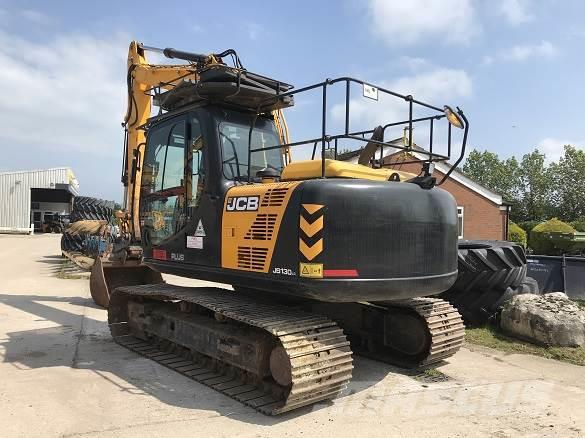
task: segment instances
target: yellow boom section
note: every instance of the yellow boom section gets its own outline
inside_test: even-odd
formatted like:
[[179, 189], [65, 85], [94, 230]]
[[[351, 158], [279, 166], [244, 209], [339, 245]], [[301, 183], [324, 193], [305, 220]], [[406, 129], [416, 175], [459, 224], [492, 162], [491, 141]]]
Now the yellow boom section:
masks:
[[170, 89], [180, 81], [187, 78], [196, 78], [197, 73], [195, 67], [190, 65], [152, 65], [147, 62], [144, 51], [137, 42], [133, 41], [130, 45], [128, 56], [128, 109], [124, 121], [124, 125], [127, 130], [127, 137], [124, 179], [125, 188], [124, 199], [124, 209], [129, 215], [131, 231], [135, 239], [140, 239], [139, 207], [139, 191], [136, 187], [140, 187], [142, 163], [144, 157], [145, 131], [138, 128], [148, 121], [151, 115], [152, 107], [152, 93], [155, 88]]

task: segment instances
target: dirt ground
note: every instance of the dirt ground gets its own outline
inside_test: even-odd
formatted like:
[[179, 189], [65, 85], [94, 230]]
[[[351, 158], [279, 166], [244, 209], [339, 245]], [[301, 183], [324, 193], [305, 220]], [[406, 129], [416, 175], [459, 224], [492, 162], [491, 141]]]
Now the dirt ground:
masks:
[[[465, 348], [439, 368], [449, 379], [441, 382], [422, 382], [400, 369], [356, 356], [353, 381], [341, 398], [277, 417], [267, 417], [229, 398], [112, 343], [105, 321], [107, 312], [95, 306], [90, 298], [87, 279], [57, 278], [63, 263], [59, 248], [60, 235], [18, 236], [0, 235], [0, 437], [36, 436], [146, 437], [171, 436], [306, 437], [321, 436], [350, 437], [404, 436], [585, 436], [585, 368], [531, 356], [502, 353], [489, 349]], [[188, 280], [167, 277], [168, 282], [195, 283]]]

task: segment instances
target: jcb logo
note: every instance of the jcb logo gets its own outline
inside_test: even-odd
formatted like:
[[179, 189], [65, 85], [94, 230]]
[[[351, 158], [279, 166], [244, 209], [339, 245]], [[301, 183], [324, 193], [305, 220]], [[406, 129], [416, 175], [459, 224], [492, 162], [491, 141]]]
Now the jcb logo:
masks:
[[226, 208], [227, 211], [257, 211], [259, 206], [259, 196], [243, 196], [241, 197], [228, 197]]

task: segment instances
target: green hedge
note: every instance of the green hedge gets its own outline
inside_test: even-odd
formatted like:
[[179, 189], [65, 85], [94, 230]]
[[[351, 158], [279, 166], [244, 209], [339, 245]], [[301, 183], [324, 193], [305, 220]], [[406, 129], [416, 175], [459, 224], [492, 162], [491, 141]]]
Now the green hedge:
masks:
[[526, 231], [521, 228], [520, 226], [513, 222], [509, 222], [508, 231], [508, 241], [515, 242], [521, 244], [525, 249], [527, 244], [527, 235]]
[[565, 232], [572, 233], [576, 231], [572, 226], [556, 218], [551, 219], [541, 223], [532, 229], [530, 236], [530, 245], [536, 254], [551, 255], [557, 255], [562, 254], [563, 248], [557, 246], [550, 240], [546, 237], [546, 233], [553, 232]]

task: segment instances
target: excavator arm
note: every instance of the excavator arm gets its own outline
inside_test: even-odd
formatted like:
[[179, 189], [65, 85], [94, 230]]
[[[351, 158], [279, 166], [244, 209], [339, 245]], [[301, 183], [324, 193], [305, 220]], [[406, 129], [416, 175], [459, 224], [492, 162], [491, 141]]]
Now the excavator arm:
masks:
[[181, 65], [159, 65], [149, 64], [146, 59], [144, 46], [133, 40], [129, 46], [127, 82], [128, 90], [128, 105], [123, 124], [125, 129], [124, 164], [122, 179], [124, 186], [124, 212], [118, 216], [127, 223], [128, 230], [135, 241], [140, 241], [139, 204], [139, 189], [141, 182], [141, 172], [144, 155], [144, 148], [146, 140], [145, 131], [141, 128], [151, 116], [153, 95], [160, 90], [167, 90], [177, 85], [183, 79], [197, 79], [197, 69], [193, 64]]

